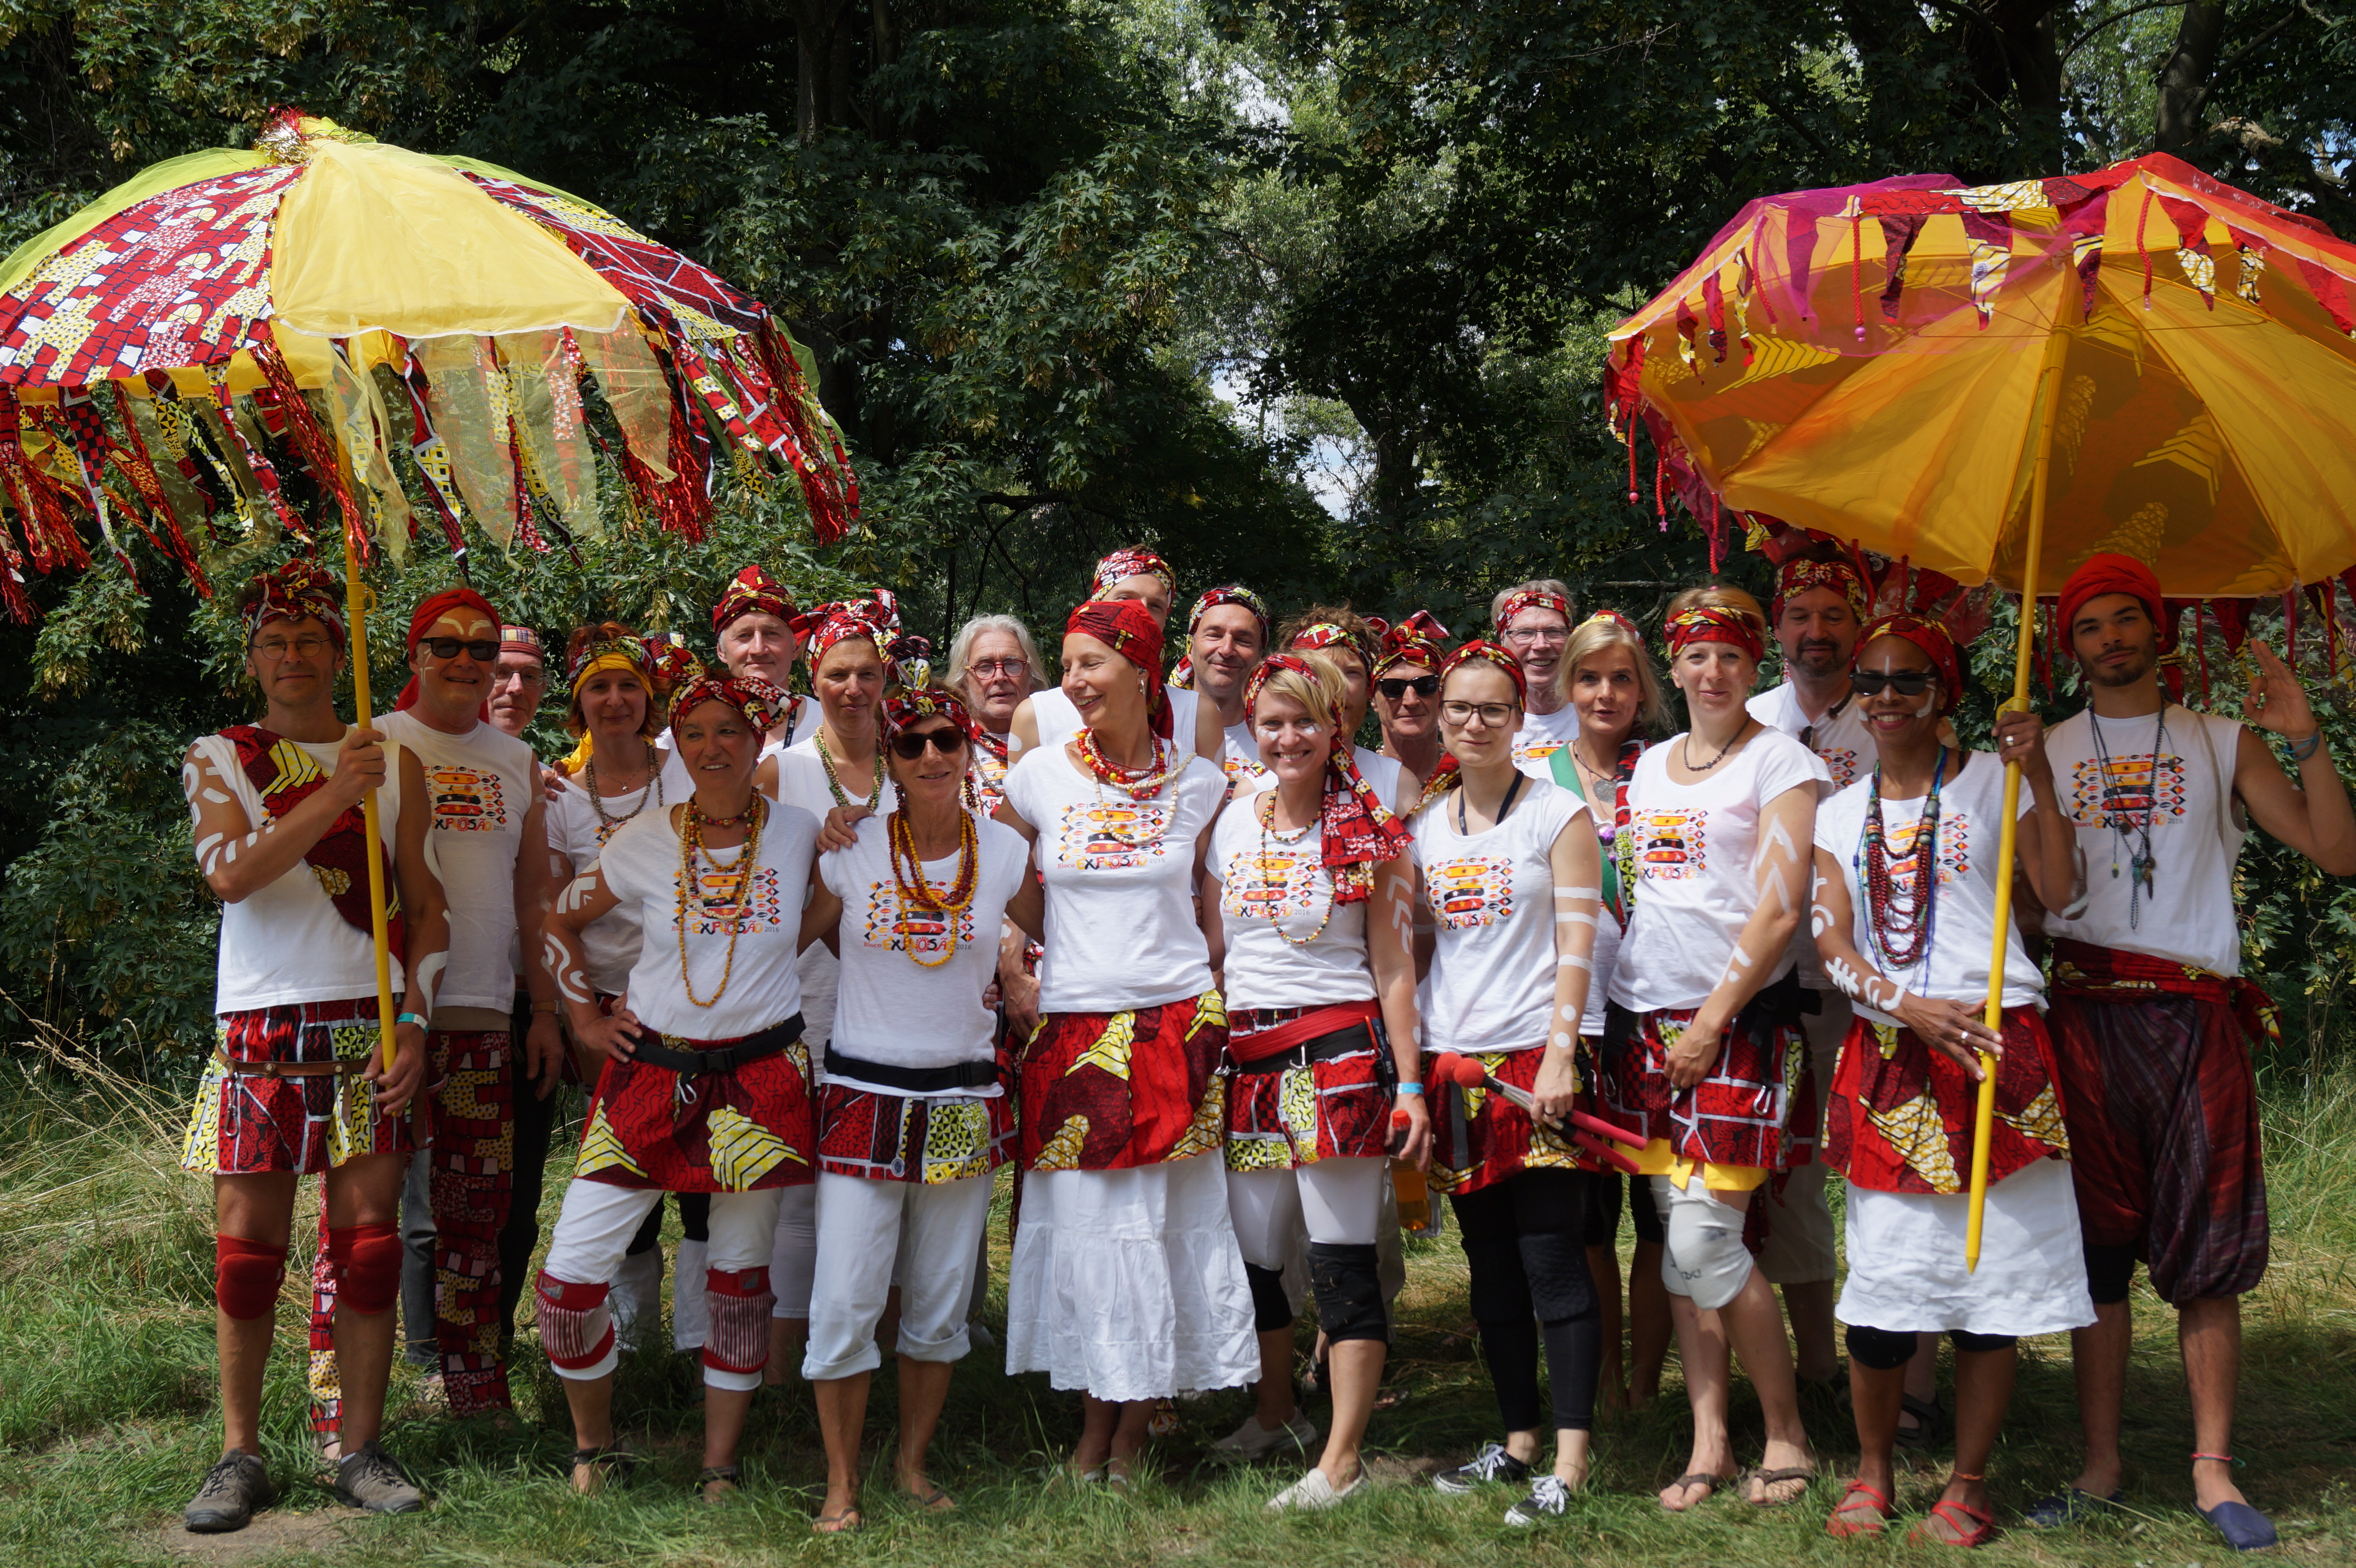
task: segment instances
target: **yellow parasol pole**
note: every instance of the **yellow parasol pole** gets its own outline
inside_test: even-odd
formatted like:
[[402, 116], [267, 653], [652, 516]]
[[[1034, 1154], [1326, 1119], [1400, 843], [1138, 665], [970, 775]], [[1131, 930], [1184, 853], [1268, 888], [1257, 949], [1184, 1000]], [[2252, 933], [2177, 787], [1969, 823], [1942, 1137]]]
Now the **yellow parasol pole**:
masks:
[[[371, 789], [363, 795], [362, 805], [368, 852], [366, 857], [375, 965], [381, 1055], [384, 1071], [391, 1072], [394, 1061], [396, 1016], [391, 983], [388, 901], [383, 878], [378, 791]], [[348, 524], [343, 530], [349, 656], [355, 688], [355, 724], [363, 729], [372, 728], [372, 703], [365, 623], [368, 592], [361, 581], [358, 549], [352, 528]]]
[[[2060, 382], [2068, 336], [2057, 322], [2050, 338], [2038, 388], [2039, 411], [2034, 440], [2028, 535], [2020, 583], [2021, 607], [2017, 645], [2014, 692], [2002, 712], [2028, 710], [2036, 616], [2036, 592], [2047, 501], [2051, 440], [2058, 410]], [[1995, 891], [1994, 931], [1991, 974], [1984, 1017], [1987, 1027], [2001, 1035], [2022, 764], [2016, 761], [2007, 764]], [[1983, 1051], [1979, 1058], [1983, 1074], [1976, 1097], [1972, 1150], [1965, 1256], [1967, 1272], [1976, 1272], [1981, 1252], [1998, 1063], [1993, 1051]]]

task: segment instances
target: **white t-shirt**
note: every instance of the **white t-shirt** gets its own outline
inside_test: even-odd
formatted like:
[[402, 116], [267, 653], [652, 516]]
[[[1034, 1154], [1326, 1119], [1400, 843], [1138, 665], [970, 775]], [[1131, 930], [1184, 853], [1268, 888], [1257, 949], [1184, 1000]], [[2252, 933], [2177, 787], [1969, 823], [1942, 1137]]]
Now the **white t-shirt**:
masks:
[[[1049, 751], [1074, 738], [1082, 727], [1077, 709], [1059, 687], [1050, 687], [1033, 693], [1030, 699], [1039, 737], [1039, 750]], [[1168, 688], [1173, 721], [1172, 740], [1190, 752], [1194, 749], [1200, 693], [1190, 690]], [[1247, 743], [1247, 756], [1257, 758], [1257, 747]]]
[[[1009, 763], [990, 749], [976, 744], [973, 748], [971, 771], [983, 817], [992, 816], [1003, 797], [1002, 784]], [[995, 738], [1001, 742], [1008, 738], [1001, 734]]]
[[1322, 827], [1313, 825], [1301, 834], [1270, 832], [1263, 838], [1259, 812], [1264, 793], [1239, 793], [1217, 818], [1205, 877], [1218, 885], [1205, 895], [1218, 898], [1226, 944], [1223, 981], [1230, 1009], [1303, 1007], [1373, 999], [1376, 994], [1367, 950], [1366, 917], [1370, 901], [1335, 903], [1332, 874], [1323, 865]]
[[1512, 754], [1516, 766], [1531, 777], [1551, 782], [1549, 759], [1558, 752], [1569, 745], [1579, 735], [1579, 722], [1575, 708], [1568, 702], [1552, 713], [1543, 715], [1526, 710], [1521, 727], [1513, 739]]
[[[1941, 784], [1934, 897], [1928, 952], [1903, 972], [1887, 964], [1873, 939], [1864, 860], [1863, 834], [1872, 782], [1869, 774], [1818, 805], [1815, 840], [1846, 872], [1854, 912], [1853, 939], [1859, 951], [1887, 977], [1921, 997], [1979, 1003], [1986, 997], [1994, 930], [1997, 853], [2001, 833], [2005, 771], [1994, 752], [1973, 752], [1962, 773]], [[1893, 893], [1899, 900], [1912, 900], [1917, 836], [1925, 800], [1881, 801], [1885, 851]], [[2027, 954], [2016, 922], [2008, 933], [2004, 1006], [2008, 1008], [2036, 1004], [2042, 995], [2041, 976]], [[1858, 1011], [1876, 1022], [1895, 1024], [1895, 1018], [1858, 1005]], [[2017, 815], [2027, 817], [2034, 799], [2024, 785]]]
[[[2168, 745], [2157, 747], [2160, 716], [2095, 720], [2084, 710], [2048, 731], [2047, 749], [2064, 810], [2074, 826], [2085, 869], [2086, 902], [2073, 919], [2048, 914], [2047, 933], [2188, 964], [2227, 977], [2239, 975], [2241, 946], [2231, 880], [2247, 826], [2231, 805], [2242, 725], [2228, 717], [2204, 716], [2171, 703], [2164, 710]], [[2146, 818], [2149, 817], [2153, 885], [2134, 897], [2133, 860], [2140, 852]]]
[[1569, 1034], [1552, 1019], [1557, 972], [1551, 848], [1566, 827], [1576, 821], [1585, 832], [1586, 803], [1549, 780], [1527, 783], [1505, 823], [1468, 837], [1458, 835], [1454, 795], [1437, 801], [1416, 817], [1412, 853], [1439, 925], [1424, 1010], [1425, 1043], [1429, 1051], [1484, 1051], [1539, 1049], [1556, 1033]]
[[[605, 844], [637, 813], [658, 814], [687, 797], [675, 794], [658, 773], [655, 789], [640, 788], [591, 801], [586, 776], [571, 782], [550, 805], [547, 818], [550, 848], [566, 858], [576, 876], [595, 866]], [[591, 986], [602, 995], [621, 994], [640, 950], [642, 933], [631, 912], [616, 908], [582, 931], [583, 967]]]
[[1046, 883], [1045, 952], [1038, 971], [1044, 1013], [1104, 1013], [1145, 1008], [1193, 998], [1213, 988], [1207, 945], [1194, 917], [1194, 879], [1196, 841], [1222, 806], [1227, 783], [1215, 763], [1197, 757], [1156, 795], [1141, 802], [1100, 783], [1070, 760], [1061, 744], [1022, 753], [1006, 776], [1006, 802], [1037, 833], [1033, 853]]
[[[979, 823], [977, 875], [972, 903], [956, 918], [955, 949], [942, 961], [948, 940], [947, 915], [904, 908], [891, 862], [886, 819], [876, 816], [859, 822], [856, 845], [819, 857], [817, 875], [841, 901], [840, 983], [830, 1063], [841, 1053], [906, 1068], [932, 1068], [993, 1060], [995, 1018], [980, 1000], [996, 970], [999, 935], [1006, 906], [1028, 873], [1027, 846], [1014, 830], [988, 820]], [[954, 854], [923, 865], [926, 883], [946, 891], [956, 882], [959, 862]], [[905, 1092], [844, 1076], [829, 1065], [826, 1079], [888, 1093]], [[985, 1090], [943, 1091], [975, 1098], [997, 1096], [1003, 1089], [994, 1084]]]
[[451, 933], [448, 964], [435, 997], [435, 1008], [466, 1007], [511, 1012], [518, 985], [513, 961], [518, 936], [516, 912], [517, 869], [526, 816], [540, 798], [537, 761], [525, 742], [479, 720], [465, 735], [449, 735], [428, 725], [407, 709], [379, 718], [377, 728], [420, 755], [432, 825], [428, 837], [447, 899]]
[[[817, 751], [817, 731], [777, 753], [777, 797], [782, 804], [798, 807], [822, 824], [828, 814], [840, 805], [829, 784], [825, 766]], [[813, 943], [799, 957], [805, 1035], [815, 1050], [830, 1041], [838, 995], [840, 960], [820, 944]], [[885, 816], [897, 807], [899, 796], [887, 771], [879, 795], [872, 768], [862, 777], [842, 776], [841, 783], [852, 804], [864, 805], [874, 795], [876, 816]]]
[[[731, 901], [743, 848], [706, 851], [698, 867], [699, 890], [682, 912], [680, 891], [681, 844], [669, 811], [643, 813], [610, 838], [598, 859], [604, 881], [647, 938], [627, 980], [628, 1007], [646, 1026], [663, 1034], [701, 1040], [740, 1039], [781, 1022], [801, 1008], [801, 997], [795, 957], [819, 824], [808, 814], [791, 806], [772, 807], [761, 827], [759, 858], [741, 899]], [[696, 998], [712, 1002], [707, 1008], [693, 1005], [682, 982], [680, 935], [683, 912], [687, 922], [685, 963]], [[732, 963], [730, 928], [736, 932]]]
[[1804, 729], [1813, 731], [1806, 743], [1828, 770], [1832, 788], [1837, 791], [1871, 773], [1878, 757], [1878, 749], [1855, 691], [1822, 718], [1812, 720], [1801, 706], [1796, 687], [1788, 681], [1751, 697], [1746, 706], [1751, 718], [1796, 740]]
[[[372, 934], [353, 925], [337, 911], [314, 866], [300, 860], [277, 879], [235, 903], [223, 903], [217, 959], [215, 1014], [374, 996], [376, 986]], [[193, 747], [209, 763], [256, 831], [271, 818], [228, 738], [215, 734], [197, 738]], [[388, 851], [395, 849], [401, 805], [401, 759], [397, 746], [386, 746], [386, 782], [378, 791], [380, 838]], [[284, 741], [320, 773], [332, 776], [342, 743], [341, 737], [331, 742]], [[391, 986], [396, 992], [404, 987], [402, 951], [391, 952]], [[198, 861], [224, 846], [200, 841], [194, 845]], [[308, 771], [292, 757], [284, 760], [300, 775]]]
[[1269, 787], [1269, 776], [1258, 753], [1256, 737], [1248, 720], [1225, 728], [1220, 765], [1236, 793]]
[[[1638, 880], [1631, 924], [1618, 954], [1611, 984], [1611, 1000], [1637, 1011], [1697, 1008], [1724, 977], [1740, 935], [1759, 903], [1753, 870], [1763, 807], [1790, 789], [1826, 783], [1826, 766], [1792, 737], [1770, 729], [1754, 736], [1739, 753], [1693, 784], [1677, 784], [1668, 776], [1668, 761], [1684, 744], [1683, 735], [1650, 748], [1638, 762], [1630, 787], [1631, 823]], [[1791, 970], [1794, 957], [1786, 951], [1763, 983], [1771, 983]], [[1804, 865], [1810, 846], [1792, 846]]]

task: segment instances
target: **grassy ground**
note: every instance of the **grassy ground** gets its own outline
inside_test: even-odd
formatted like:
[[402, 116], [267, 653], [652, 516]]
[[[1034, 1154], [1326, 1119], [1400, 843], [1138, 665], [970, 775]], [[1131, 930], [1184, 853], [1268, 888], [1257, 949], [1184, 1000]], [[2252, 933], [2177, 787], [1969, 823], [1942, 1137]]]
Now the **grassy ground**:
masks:
[[[176, 1170], [179, 1105], [134, 1083], [9, 1066], [0, 1087], [0, 1562], [51, 1564], [178, 1561], [438, 1564], [1052, 1564], [1066, 1568], [1275, 1561], [1294, 1568], [1462, 1568], [1578, 1560], [1676, 1567], [1936, 1558], [1940, 1550], [1832, 1542], [1821, 1533], [1855, 1437], [1829, 1420], [1814, 1429], [1827, 1476], [1797, 1507], [1770, 1512], [1725, 1498], [1684, 1519], [1663, 1515], [1652, 1494], [1683, 1467], [1687, 1424], [1673, 1356], [1664, 1401], [1601, 1432], [1595, 1486], [1554, 1529], [1520, 1532], [1499, 1522], [1507, 1496], [1443, 1499], [1419, 1478], [1494, 1435], [1494, 1408], [1468, 1333], [1462, 1259], [1451, 1241], [1413, 1244], [1397, 1379], [1412, 1398], [1376, 1420], [1369, 1444], [1382, 1488], [1334, 1515], [1271, 1519], [1260, 1506], [1296, 1469], [1227, 1472], [1202, 1462], [1202, 1445], [1247, 1413], [1244, 1395], [1223, 1393], [1187, 1406], [1185, 1430], [1156, 1449], [1161, 1472], [1126, 1498], [1076, 1490], [1053, 1477], [1076, 1424], [1076, 1402], [977, 1352], [958, 1372], [933, 1468], [963, 1505], [956, 1520], [921, 1517], [887, 1502], [891, 1376], [879, 1378], [870, 1424], [871, 1524], [859, 1537], [816, 1541], [808, 1531], [823, 1476], [809, 1390], [798, 1381], [758, 1404], [745, 1446], [747, 1493], [717, 1510], [690, 1500], [700, 1420], [670, 1359], [648, 1354], [625, 1364], [620, 1403], [626, 1433], [656, 1460], [638, 1487], [592, 1500], [570, 1497], [558, 1476], [570, 1442], [554, 1381], [528, 1352], [517, 1372], [515, 1424], [455, 1423], [422, 1403], [412, 1373], [399, 1372], [388, 1439], [434, 1497], [423, 1517], [360, 1520], [312, 1479], [301, 1373], [305, 1304], [290, 1282], [268, 1402], [268, 1455], [284, 1500], [241, 1536], [195, 1539], [177, 1530], [177, 1512], [220, 1445], [211, 1358], [209, 1207], [207, 1188]], [[2291, 1561], [2356, 1563], [2356, 1191], [2344, 1152], [2356, 1146], [2356, 1073], [2274, 1091], [2268, 1115], [2276, 1255], [2264, 1289], [2250, 1299], [2241, 1434], [2246, 1490], [2281, 1526]], [[2048, 1535], [2015, 1530], [1981, 1555], [1989, 1563], [2175, 1565], [2222, 1561], [2222, 1546], [2189, 1510], [2189, 1425], [2169, 1313], [2137, 1288], [2138, 1340], [2127, 1402], [2130, 1509], [2098, 1526]], [[1989, 1478], [2006, 1516], [2073, 1474], [2075, 1422], [2065, 1339], [2025, 1343], [2019, 1392]], [[1917, 1511], [1935, 1495], [1941, 1472], [1926, 1465], [1901, 1488], [1901, 1506]], [[1738, 1445], [1756, 1460], [1758, 1412], [1738, 1393]], [[552, 1222], [562, 1179], [552, 1179], [544, 1222]]]

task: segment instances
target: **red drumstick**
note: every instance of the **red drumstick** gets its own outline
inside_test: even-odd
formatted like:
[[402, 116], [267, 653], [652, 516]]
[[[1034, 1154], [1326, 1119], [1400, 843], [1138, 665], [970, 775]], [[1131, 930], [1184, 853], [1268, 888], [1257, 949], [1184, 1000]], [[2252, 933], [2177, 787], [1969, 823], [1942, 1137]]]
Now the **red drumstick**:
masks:
[[[1560, 1128], [1568, 1125], [1571, 1142], [1597, 1161], [1633, 1175], [1641, 1174], [1634, 1161], [1612, 1146], [1615, 1143], [1641, 1149], [1644, 1141], [1622, 1127], [1575, 1109], [1563, 1119], [1549, 1119], [1548, 1125]], [[1536, 1097], [1491, 1075], [1478, 1059], [1444, 1051], [1434, 1056], [1433, 1079], [1468, 1088], [1486, 1088], [1504, 1096], [1537, 1118]]]

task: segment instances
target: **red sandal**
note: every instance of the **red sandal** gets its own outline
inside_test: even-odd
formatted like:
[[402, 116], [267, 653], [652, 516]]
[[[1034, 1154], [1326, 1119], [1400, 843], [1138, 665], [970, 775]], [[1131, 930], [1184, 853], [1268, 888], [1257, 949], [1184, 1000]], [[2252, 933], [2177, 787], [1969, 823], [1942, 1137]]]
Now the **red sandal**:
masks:
[[1908, 1545], [1936, 1545], [1976, 1548], [1993, 1540], [1997, 1532], [1993, 1515], [1961, 1502], [1944, 1499], [1931, 1506], [1931, 1514], [1959, 1533], [1952, 1540], [1928, 1533], [1921, 1523], [1910, 1531], [1907, 1539]]
[[[1852, 1479], [1826, 1525], [1826, 1534], [1837, 1539], [1848, 1539], [1861, 1536], [1879, 1537], [1885, 1533], [1887, 1521], [1896, 1518], [1896, 1511], [1890, 1498], [1860, 1479]], [[1867, 1520], [1844, 1519], [1842, 1515], [1860, 1495], [1874, 1508], [1876, 1517]]]

